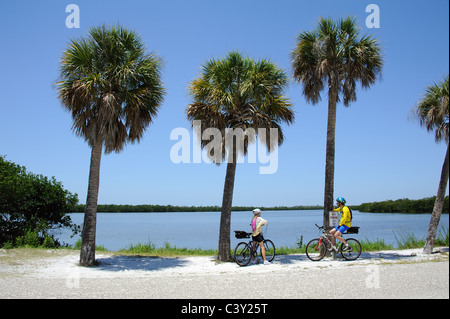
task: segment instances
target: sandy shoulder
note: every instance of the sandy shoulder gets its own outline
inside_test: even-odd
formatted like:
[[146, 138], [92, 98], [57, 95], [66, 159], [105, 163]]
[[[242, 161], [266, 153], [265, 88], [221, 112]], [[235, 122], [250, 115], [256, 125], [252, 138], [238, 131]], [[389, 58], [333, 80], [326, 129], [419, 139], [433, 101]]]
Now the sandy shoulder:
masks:
[[[448, 248], [442, 248], [440, 253], [426, 255], [422, 253], [422, 249], [398, 250], [363, 253], [357, 261], [350, 261], [326, 259], [319, 262], [312, 262], [304, 255], [287, 255], [277, 256], [271, 264], [266, 266], [262, 264], [240, 267], [234, 263], [225, 263], [217, 262], [214, 257], [190, 257], [168, 258], [117, 255], [113, 253], [98, 253], [96, 257], [101, 264], [97, 267], [87, 268], [78, 266], [79, 251], [65, 250], [30, 250], [24, 249], [0, 250], [0, 298], [244, 298], [248, 298], [248, 292], [242, 289], [242, 282], [258, 284], [263, 280], [267, 298], [320, 298], [333, 277], [351, 273], [355, 280], [355, 298], [388, 297], [382, 289], [366, 289], [370, 285], [380, 288], [384, 285], [389, 293], [409, 282], [409, 276], [416, 279], [425, 273], [429, 273], [429, 282], [436, 282], [436, 287], [428, 289], [431, 298], [448, 298]], [[423, 288], [418, 287], [417, 295], [423, 296]], [[414, 290], [409, 289], [410, 297], [416, 297]], [[401, 296], [405, 297], [403, 292], [409, 288], [403, 287]]]
[[266, 266], [262, 264], [241, 267], [234, 263], [227, 263], [217, 262], [214, 256], [198, 257], [155, 257], [118, 255], [112, 252], [97, 253], [96, 258], [100, 265], [96, 267], [79, 267], [79, 251], [69, 250], [46, 250], [24, 249], [0, 250], [0, 277], [64, 278], [71, 276], [75, 273], [82, 278], [103, 278], [159, 276], [193, 275], [226, 274], [264, 273], [283, 270], [320, 269], [329, 267], [338, 268], [357, 266], [399, 263], [408, 263], [432, 261], [449, 261], [448, 248], [439, 248], [441, 252], [430, 255], [423, 254], [421, 249], [393, 250], [363, 253], [357, 261], [347, 261], [340, 259], [335, 261], [330, 258], [317, 262], [310, 261], [304, 254], [284, 255], [277, 256], [271, 264]]

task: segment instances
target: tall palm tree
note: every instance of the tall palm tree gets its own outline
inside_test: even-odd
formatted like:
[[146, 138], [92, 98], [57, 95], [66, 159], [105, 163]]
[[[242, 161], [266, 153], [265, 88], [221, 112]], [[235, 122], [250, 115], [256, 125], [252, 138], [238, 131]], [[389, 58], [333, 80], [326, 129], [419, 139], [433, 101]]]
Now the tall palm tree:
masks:
[[73, 120], [72, 128], [76, 135], [83, 137], [92, 149], [90, 167], [90, 171], [80, 257], [80, 264], [86, 266], [95, 265], [96, 218], [101, 156], [104, 148], [105, 153], [120, 152], [127, 143], [139, 142], [148, 126], [157, 114], [165, 93], [161, 80], [161, 60], [154, 54], [146, 54], [142, 41], [136, 33], [119, 26], [110, 28], [103, 26], [90, 28], [89, 37], [71, 41], [63, 55], [60, 67], [60, 80], [56, 83], [59, 99], [65, 109], [71, 112]]
[[425, 94], [422, 99], [418, 104], [416, 109], [416, 113], [419, 119], [420, 125], [425, 127], [429, 131], [435, 131], [435, 139], [437, 143], [443, 140], [447, 143], [447, 150], [442, 168], [440, 181], [434, 206], [429, 226], [426, 242], [424, 248], [424, 253], [431, 254], [433, 250], [438, 227], [444, 204], [444, 199], [449, 178], [449, 91], [449, 77], [447, 76], [441, 83], [437, 83], [427, 88]]
[[[281, 145], [284, 139], [280, 125], [284, 122], [289, 124], [293, 122], [294, 116], [291, 103], [282, 93], [288, 84], [287, 74], [268, 60], [255, 61], [236, 52], [230, 52], [224, 59], [218, 60], [213, 59], [204, 64], [201, 76], [190, 83], [189, 91], [193, 101], [187, 108], [187, 116], [190, 121], [201, 121], [201, 126], [196, 128], [202, 137], [207, 129], [215, 129], [220, 132], [220, 149], [208, 149], [207, 154], [218, 165], [227, 157], [227, 167], [223, 195], [220, 226], [218, 259], [222, 261], [230, 261], [230, 234], [231, 212], [238, 153], [246, 154], [248, 144], [255, 140], [255, 134], [246, 134], [244, 141], [233, 138], [229, 139], [228, 133], [232, 130], [241, 129], [244, 133], [253, 130], [257, 134], [263, 130], [268, 137], [270, 129], [276, 129], [278, 133], [276, 141], [266, 137], [264, 141], [270, 152], [277, 145]], [[214, 138], [203, 139], [201, 145], [204, 149]]]
[[333, 207], [334, 177], [335, 147], [336, 105], [342, 98], [344, 106], [349, 106], [351, 102], [356, 101], [356, 84], [360, 81], [362, 88], [368, 88], [377, 81], [377, 77], [381, 74], [382, 64], [381, 49], [376, 39], [371, 36], [360, 37], [356, 19], [350, 18], [342, 19], [337, 22], [327, 19], [321, 18], [317, 28], [311, 32], [304, 32], [299, 35], [297, 44], [291, 54], [292, 65], [294, 73], [294, 79], [303, 85], [303, 93], [308, 103], [317, 104], [321, 99], [321, 91], [328, 89], [328, 117], [325, 172], [324, 213], [324, 226], [329, 227], [329, 212]]

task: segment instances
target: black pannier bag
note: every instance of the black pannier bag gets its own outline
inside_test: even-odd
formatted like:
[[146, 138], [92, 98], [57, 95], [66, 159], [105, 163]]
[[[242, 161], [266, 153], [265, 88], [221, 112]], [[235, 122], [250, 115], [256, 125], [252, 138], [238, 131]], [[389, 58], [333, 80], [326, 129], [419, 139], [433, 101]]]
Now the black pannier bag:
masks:
[[235, 237], [238, 239], [249, 238], [250, 236], [250, 234], [246, 232], [242, 231], [234, 231], [235, 233]]
[[350, 227], [346, 232], [346, 234], [358, 234], [359, 232], [359, 228], [361, 227]]

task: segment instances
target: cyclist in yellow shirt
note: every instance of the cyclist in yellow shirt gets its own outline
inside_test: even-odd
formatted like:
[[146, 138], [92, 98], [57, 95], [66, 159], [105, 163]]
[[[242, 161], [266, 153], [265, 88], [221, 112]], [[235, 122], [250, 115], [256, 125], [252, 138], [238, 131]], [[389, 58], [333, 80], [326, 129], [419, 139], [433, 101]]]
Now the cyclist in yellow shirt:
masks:
[[343, 250], [346, 251], [350, 250], [351, 248], [342, 236], [342, 234], [346, 232], [351, 226], [351, 220], [352, 218], [350, 210], [347, 206], [345, 206], [346, 201], [344, 198], [340, 197], [338, 198], [337, 199], [337, 203], [338, 207], [333, 211], [339, 212], [341, 213], [341, 217], [340, 221], [339, 226], [337, 226], [330, 231], [330, 235], [331, 235], [333, 239], [336, 238], [341, 242], [344, 243], [345, 246]]

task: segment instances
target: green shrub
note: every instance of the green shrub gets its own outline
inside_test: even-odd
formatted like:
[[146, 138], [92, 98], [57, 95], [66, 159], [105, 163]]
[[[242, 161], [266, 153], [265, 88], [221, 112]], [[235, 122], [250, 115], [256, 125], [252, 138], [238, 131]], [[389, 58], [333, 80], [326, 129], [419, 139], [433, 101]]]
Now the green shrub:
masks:
[[55, 248], [56, 244], [54, 240], [51, 236], [46, 235], [42, 244], [42, 247], [47, 248]]
[[[74, 234], [79, 233], [79, 227], [72, 222], [69, 215], [78, 201], [78, 197], [65, 190], [60, 182], [56, 181], [55, 177], [50, 178], [40, 175], [27, 172], [26, 168], [8, 161], [0, 155], [0, 247], [5, 243], [14, 243], [33, 247], [41, 244], [45, 239], [45, 235], [49, 229], [66, 228], [71, 228]], [[50, 244], [50, 240], [47, 240], [47, 244]]]
[[[80, 239], [82, 238], [78, 239], [72, 247], [75, 250], [80, 250], [81, 248], [82, 243], [82, 239]], [[108, 251], [104, 246], [100, 245], [96, 245], [95, 247], [96, 251]]]
[[30, 247], [38, 247], [40, 246], [40, 242], [39, 235], [36, 231], [32, 230], [28, 230], [23, 236], [19, 236], [16, 240], [16, 245], [19, 247], [25, 246]]

